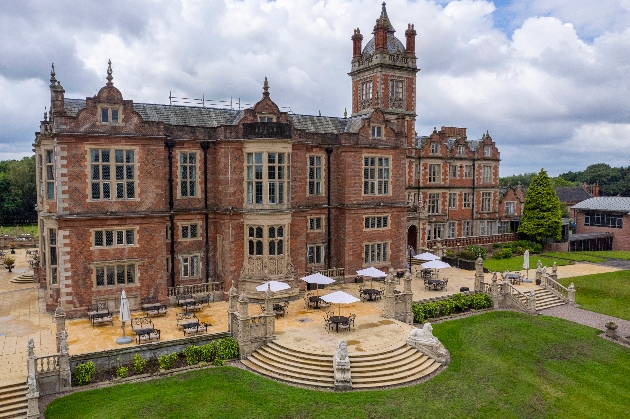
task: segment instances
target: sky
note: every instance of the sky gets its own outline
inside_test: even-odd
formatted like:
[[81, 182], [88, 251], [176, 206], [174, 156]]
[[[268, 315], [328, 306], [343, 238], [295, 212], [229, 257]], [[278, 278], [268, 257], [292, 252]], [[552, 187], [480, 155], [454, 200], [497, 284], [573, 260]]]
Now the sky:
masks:
[[[19, 159], [32, 154], [32, 145], [46, 106], [50, 106], [49, 82], [51, 62], [68, 98], [92, 97], [106, 82], [107, 60], [112, 60], [114, 82], [125, 98], [138, 102], [169, 104], [169, 97], [202, 98], [224, 105], [231, 101], [251, 105], [261, 98], [264, 76], [269, 80], [271, 97], [283, 110], [303, 114], [340, 116], [352, 105], [350, 72], [353, 28], [360, 28], [366, 45], [381, 10], [381, 0], [180, 0], [121, 0], [97, 1], [1, 0], [0, 9], [0, 160]], [[540, 171], [544, 167], [552, 177], [567, 171], [579, 171], [594, 163], [606, 163], [616, 167], [630, 164], [630, 0], [433, 0], [388, 0], [387, 12], [401, 42], [408, 23], [415, 24], [417, 64], [417, 134], [429, 135], [434, 127], [448, 126], [467, 127], [468, 139], [478, 139], [488, 130], [501, 153], [501, 176]]]

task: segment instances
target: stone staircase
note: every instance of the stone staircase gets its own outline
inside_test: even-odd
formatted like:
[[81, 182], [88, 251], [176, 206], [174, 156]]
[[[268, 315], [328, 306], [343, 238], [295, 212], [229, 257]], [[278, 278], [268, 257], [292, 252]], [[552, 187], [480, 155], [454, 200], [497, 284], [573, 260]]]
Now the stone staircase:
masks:
[[27, 418], [27, 410], [28, 404], [26, 396], [28, 392], [28, 388], [26, 383], [14, 383], [12, 384], [7, 384], [0, 386], [0, 419], [15, 418]]
[[[566, 302], [554, 294], [550, 291], [544, 288], [538, 288], [534, 290], [536, 301], [536, 312], [544, 309], [562, 305], [566, 304]], [[526, 305], [526, 301], [519, 295], [519, 299]]]
[[10, 282], [15, 283], [24, 284], [29, 283], [33, 283], [33, 281], [34, 277], [33, 272], [28, 272], [20, 275], [10, 280]]
[[[398, 347], [385, 350], [376, 353], [354, 354], [350, 355], [352, 383], [354, 389], [366, 389], [405, 384], [423, 377], [438, 369], [441, 364], [403, 343]], [[260, 348], [242, 362], [251, 370], [262, 375], [281, 380], [289, 383], [330, 389], [334, 387], [334, 375], [332, 361], [332, 355], [325, 355], [301, 351], [283, 346], [275, 341], [268, 345]]]

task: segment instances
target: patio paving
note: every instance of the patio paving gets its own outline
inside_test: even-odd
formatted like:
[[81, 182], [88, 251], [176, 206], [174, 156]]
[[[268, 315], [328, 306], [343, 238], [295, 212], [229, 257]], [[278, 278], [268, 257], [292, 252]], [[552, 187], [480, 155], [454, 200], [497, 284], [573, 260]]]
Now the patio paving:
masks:
[[[330, 331], [324, 328], [323, 316], [327, 310], [338, 312], [338, 305], [333, 305], [326, 309], [306, 309], [303, 299], [290, 303], [286, 316], [276, 319], [276, 333], [279, 341], [288, 345], [310, 351], [333, 354], [339, 339], [347, 339], [349, 352], [371, 352], [394, 346], [405, 340], [412, 326], [380, 317], [383, 301], [359, 302], [341, 306], [341, 315], [352, 313], [357, 315], [355, 326], [349, 333]], [[0, 274], [0, 374], [5, 382], [25, 381], [27, 342], [32, 338], [35, 342], [35, 355], [40, 356], [54, 353], [55, 339], [55, 328], [51, 314], [45, 312], [37, 284], [16, 284], [8, 282], [11, 278], [29, 270], [24, 249], [17, 249], [15, 273], [9, 274], [4, 268]], [[114, 314], [114, 325], [98, 325], [93, 328], [87, 318], [67, 320], [68, 340], [71, 355], [121, 347], [115, 342], [122, 334], [118, 316]], [[425, 289], [422, 280], [415, 279], [415, 266], [412, 287], [415, 301], [425, 298], [458, 293], [461, 287], [474, 288], [474, 272], [453, 268], [441, 269], [439, 278], [449, 278], [447, 291], [430, 291]], [[209, 333], [227, 331], [227, 302], [215, 302], [196, 314], [200, 321], [210, 323]], [[155, 328], [160, 329], [162, 341], [183, 337], [183, 330], [176, 326], [175, 315], [183, 310], [176, 307], [170, 307], [167, 315], [152, 318]], [[558, 267], [559, 278], [619, 270], [615, 268], [588, 264], [579, 264]], [[319, 291], [320, 295], [336, 290], [342, 290], [358, 297], [358, 288], [361, 284], [350, 283], [330, 286]], [[259, 314], [261, 310], [259, 306], [251, 304], [250, 315]], [[524, 291], [535, 288], [534, 284], [522, 284], [517, 287]], [[373, 281], [373, 288], [379, 289], [385, 285], [381, 282]], [[144, 317], [144, 312], [132, 312], [132, 317]], [[128, 323], [126, 329], [128, 336], [134, 336]], [[487, 273], [484, 278], [489, 281], [492, 275]], [[368, 279], [363, 285], [371, 286]], [[534, 271], [530, 270], [530, 278], [534, 275]], [[397, 288], [402, 290], [402, 282]]]

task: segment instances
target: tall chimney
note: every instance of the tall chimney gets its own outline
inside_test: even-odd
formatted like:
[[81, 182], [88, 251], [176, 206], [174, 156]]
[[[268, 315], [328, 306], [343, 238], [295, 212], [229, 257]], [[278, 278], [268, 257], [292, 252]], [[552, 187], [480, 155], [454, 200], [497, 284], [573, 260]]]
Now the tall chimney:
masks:
[[362, 52], [362, 44], [363, 36], [360, 32], [360, 28], [356, 28], [352, 37], [351, 38], [353, 42], [353, 58], [360, 57]]
[[373, 31], [374, 35], [375, 45], [375, 53], [387, 52], [387, 39], [388, 27], [387, 23], [384, 18], [380, 18], [376, 20], [376, 24]]
[[408, 24], [408, 28], [405, 32], [406, 40], [406, 53], [411, 56], [415, 57], [415, 38], [417, 33], [414, 28], [414, 24]]

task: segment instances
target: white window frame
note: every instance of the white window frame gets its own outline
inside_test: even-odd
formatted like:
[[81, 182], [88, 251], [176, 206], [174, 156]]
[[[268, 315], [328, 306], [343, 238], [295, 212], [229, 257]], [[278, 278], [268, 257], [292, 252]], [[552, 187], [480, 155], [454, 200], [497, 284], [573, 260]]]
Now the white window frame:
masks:
[[431, 183], [440, 183], [441, 181], [441, 164], [429, 164], [428, 167], [428, 182]]
[[182, 278], [196, 278], [200, 277], [201, 273], [201, 255], [197, 253], [195, 254], [187, 254], [179, 256], [181, 268], [180, 274]]
[[482, 168], [482, 183], [492, 183], [492, 166], [490, 165], [483, 165]]
[[449, 178], [453, 179], [457, 179], [457, 165], [453, 164], [449, 164]]
[[384, 126], [380, 125], [371, 125], [371, 137], [380, 139], [383, 138], [384, 130]]
[[375, 215], [373, 216], [364, 216], [364, 230], [383, 230], [390, 229], [390, 215]]
[[[245, 153], [245, 167], [246, 171], [245, 178], [246, 205], [253, 206], [284, 206], [288, 205], [290, 198], [290, 153], [285, 151], [253, 151]], [[271, 162], [272, 157], [275, 161]]]
[[472, 226], [471, 221], [463, 221], [462, 224], [462, 237], [468, 237], [472, 235], [472, 231], [471, 226]]
[[43, 152], [44, 157], [43, 162], [45, 179], [42, 179], [44, 185], [44, 199], [49, 200], [55, 200], [55, 167], [54, 150], [50, 149], [44, 149]]
[[472, 178], [473, 174], [472, 173], [472, 165], [465, 165], [464, 168], [464, 178]]
[[430, 145], [430, 154], [437, 155], [435, 154], [439, 154], [439, 143], [437, 142], [431, 142]]
[[307, 194], [310, 196], [319, 196], [323, 195], [323, 174], [324, 164], [323, 166], [324, 159], [324, 155], [307, 155], [308, 171], [308, 177]]
[[451, 209], [457, 209], [457, 202], [458, 194], [456, 193], [449, 192], [448, 199], [448, 208]]
[[516, 211], [516, 202], [514, 201], [506, 201], [505, 204], [505, 214], [508, 215], [515, 215]]
[[462, 156], [466, 154], [465, 151], [465, 146], [463, 145], [458, 145], [458, 155]]
[[428, 194], [427, 203], [428, 203], [427, 208], [427, 213], [430, 214], [439, 214], [440, 212], [440, 206], [441, 194], [439, 193], [430, 193]]
[[472, 193], [470, 192], [464, 192], [463, 195], [463, 208], [472, 208]]
[[325, 255], [324, 251], [325, 249], [325, 245], [320, 243], [316, 243], [314, 244], [308, 244], [307, 247], [307, 257], [306, 255], [308, 265], [323, 265], [325, 261]]
[[364, 175], [363, 180], [363, 195], [368, 196], [391, 195], [391, 190], [390, 186], [391, 178], [391, 156], [364, 155], [363, 158], [363, 171]]
[[492, 147], [487, 145], [484, 147], [483, 153], [484, 157], [491, 157], [492, 153]]
[[365, 82], [361, 82], [359, 87], [360, 93], [359, 95], [361, 100], [368, 100], [372, 98], [373, 85], [373, 81], [363, 81]]
[[492, 192], [491, 192], [486, 191], [481, 193], [481, 212], [491, 212], [492, 210]]
[[447, 238], [450, 239], [455, 238], [456, 236], [456, 222], [454, 221], [449, 221], [447, 224]]
[[390, 257], [390, 249], [391, 241], [385, 241], [383, 242], [363, 242], [364, 250], [364, 265], [371, 265], [388, 264]]
[[[115, 227], [117, 228], [95, 229], [91, 229], [92, 241], [92, 249], [105, 249], [137, 246], [137, 237], [138, 227]], [[110, 237], [111, 237], [111, 244], [107, 244]], [[100, 242], [97, 238], [100, 232]], [[129, 240], [130, 236], [132, 240]]]

